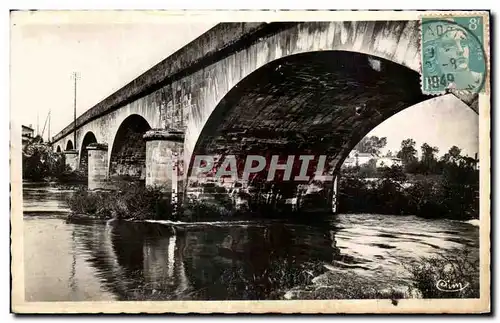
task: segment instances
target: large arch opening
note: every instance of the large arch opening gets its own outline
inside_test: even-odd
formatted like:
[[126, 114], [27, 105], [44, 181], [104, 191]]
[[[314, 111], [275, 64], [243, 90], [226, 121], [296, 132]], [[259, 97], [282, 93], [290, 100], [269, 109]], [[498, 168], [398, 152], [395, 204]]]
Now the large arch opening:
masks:
[[[192, 187], [204, 186], [208, 181], [210, 186], [225, 187], [222, 196], [234, 196], [234, 191], [243, 192], [235, 194], [248, 200], [242, 204], [252, 207], [269, 206], [273, 209], [299, 204], [308, 209], [331, 209], [333, 182], [318, 183], [313, 176], [306, 182], [282, 181], [283, 171], [278, 171], [274, 181], [267, 180], [271, 155], [280, 155], [280, 163], [286, 163], [287, 156], [294, 155], [296, 159], [300, 155], [326, 156], [328, 170], [331, 175], [337, 173], [343, 161], [356, 144], [373, 128], [399, 111], [430, 98], [422, 94], [420, 87], [420, 77], [418, 73], [402, 65], [370, 55], [344, 51], [320, 51], [289, 56], [267, 64], [252, 73], [240, 82], [221, 100], [203, 128], [192, 154], [188, 174], [187, 192], [189, 196]], [[248, 155], [264, 155], [267, 161], [266, 167], [247, 182], [194, 178], [192, 174], [193, 163], [196, 155], [215, 155], [223, 162], [225, 156], [235, 155], [238, 161], [238, 175], [240, 180], [244, 161]], [[300, 164], [295, 163], [291, 178], [300, 171]], [[301, 195], [302, 203], [296, 202]]]
[[68, 140], [66, 145], [66, 149], [65, 149], [66, 151], [71, 150], [75, 149], [74, 148], [73, 142], [70, 140]]
[[85, 135], [83, 139], [80, 151], [79, 168], [81, 170], [87, 175], [88, 175], [88, 151], [87, 147], [91, 144], [93, 143], [97, 143], [97, 140], [94, 134], [90, 131], [85, 134]]
[[152, 128], [147, 121], [140, 115], [135, 114], [126, 118], [119, 127], [114, 139], [110, 159], [109, 175], [112, 177], [130, 180], [145, 180], [146, 143], [142, 136]]

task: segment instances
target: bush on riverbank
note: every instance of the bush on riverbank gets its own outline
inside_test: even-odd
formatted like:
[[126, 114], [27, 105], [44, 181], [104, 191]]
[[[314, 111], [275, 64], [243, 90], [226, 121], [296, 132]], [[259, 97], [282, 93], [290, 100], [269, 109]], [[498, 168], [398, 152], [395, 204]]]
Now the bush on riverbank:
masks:
[[74, 217], [77, 214], [103, 219], [108, 219], [112, 218], [121, 219], [135, 219], [142, 220], [146, 219], [161, 220], [172, 220], [170, 201], [164, 198], [165, 195], [161, 188], [147, 188], [141, 185], [134, 183], [123, 185], [116, 191], [90, 191], [85, 188], [81, 188], [74, 193], [67, 201]]
[[338, 209], [340, 213], [352, 213], [365, 212], [387, 214], [414, 215], [431, 218], [449, 218], [463, 220], [478, 218], [479, 212], [479, 175], [477, 171], [471, 168], [453, 164], [446, 167], [442, 175], [408, 176], [401, 167], [384, 168], [380, 170], [380, 177], [369, 180], [361, 178], [358, 173], [359, 169], [354, 168], [345, 170], [340, 178]]
[[54, 181], [65, 184], [70, 183], [79, 183], [84, 182], [88, 179], [83, 172], [71, 170], [65, 163], [65, 157], [63, 153], [53, 151], [51, 146], [38, 140], [34, 140], [23, 148], [22, 155], [22, 173], [23, 179], [33, 181]]
[[294, 280], [297, 284], [285, 293], [284, 298], [291, 299], [390, 299], [397, 303], [397, 299], [418, 298], [479, 298], [480, 287], [479, 282], [479, 259], [474, 257], [467, 249], [458, 249], [413, 261], [413, 262], [403, 264], [409, 274], [410, 283], [398, 287], [386, 286], [384, 281], [376, 281], [369, 277], [360, 276], [354, 273], [343, 270], [333, 271], [328, 271], [312, 280], [305, 275], [299, 276], [306, 279]]
[[479, 259], [472, 256], [468, 249], [463, 249], [445, 254], [437, 254], [406, 265], [413, 283], [410, 287], [416, 289], [421, 293], [423, 298], [479, 298], [480, 285], [479, 274]]
[[35, 141], [28, 144], [23, 148], [22, 155], [22, 171], [23, 179], [26, 179], [34, 181], [40, 181], [49, 179], [52, 177], [57, 177], [67, 171], [63, 154], [55, 152], [53, 152], [50, 146], [39, 141]]
[[224, 204], [220, 201], [191, 199], [184, 207], [179, 207], [175, 215], [173, 215], [171, 203], [161, 187], [145, 187], [144, 183], [140, 182], [117, 182], [112, 185], [116, 188], [112, 190], [103, 190], [91, 191], [86, 188], [80, 188], [74, 192], [67, 202], [74, 216], [92, 217], [102, 219], [106, 219], [117, 218], [115, 219], [158, 220], [209, 221], [219, 220], [222, 218], [229, 218], [234, 219], [243, 214], [231, 208], [230, 201]]

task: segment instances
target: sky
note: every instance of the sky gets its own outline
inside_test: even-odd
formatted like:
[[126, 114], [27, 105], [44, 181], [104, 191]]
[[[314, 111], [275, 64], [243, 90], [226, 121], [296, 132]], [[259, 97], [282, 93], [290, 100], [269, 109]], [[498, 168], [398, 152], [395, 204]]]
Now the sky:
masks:
[[[51, 136], [55, 134], [73, 121], [73, 87], [72, 72], [77, 71], [80, 75], [77, 88], [77, 116], [81, 114], [147, 70], [215, 25], [215, 22], [200, 20], [194, 23], [185, 23], [185, 18], [170, 19], [148, 16], [137, 19], [110, 19], [106, 17], [86, 16], [40, 19], [40, 14], [35, 12], [12, 18], [11, 31], [11, 121], [14, 126], [31, 125], [36, 129], [38, 115], [40, 133], [50, 109], [51, 113]], [[412, 137], [417, 143], [417, 150], [425, 142], [440, 149], [438, 155], [445, 154], [452, 145], [458, 145], [466, 155], [473, 156], [478, 150], [478, 115], [457, 99], [452, 97], [441, 97], [405, 110], [387, 120], [369, 134], [387, 138], [388, 144], [382, 152], [399, 150], [401, 141]], [[48, 136], [48, 129], [45, 129], [44, 138]]]
[[402, 141], [408, 138], [413, 138], [416, 142], [416, 148], [420, 157], [421, 151], [421, 144], [426, 143], [439, 149], [438, 156], [442, 156], [454, 145], [458, 146], [462, 151], [462, 155], [467, 155], [474, 158], [474, 154], [479, 152], [479, 117], [471, 108], [452, 95], [437, 97], [406, 109], [398, 113], [385, 121], [371, 131], [367, 136], [387, 137], [387, 146], [380, 151], [384, 154], [389, 150], [396, 152], [400, 149]]
[[[205, 23], [188, 24], [177, 21], [173, 22], [163, 19], [132, 19], [113, 24], [96, 18], [78, 19], [76, 24], [63, 19], [58, 23], [49, 23], [35, 17], [31, 18], [25, 15], [21, 21], [11, 26], [11, 117], [16, 124], [32, 125], [36, 129], [38, 112], [40, 133], [50, 108], [51, 112], [51, 135], [53, 136], [73, 121], [74, 86], [71, 77], [73, 71], [80, 72], [80, 78], [77, 85], [77, 117], [147, 70], [215, 25], [209, 22]], [[47, 138], [48, 128], [43, 137]]]

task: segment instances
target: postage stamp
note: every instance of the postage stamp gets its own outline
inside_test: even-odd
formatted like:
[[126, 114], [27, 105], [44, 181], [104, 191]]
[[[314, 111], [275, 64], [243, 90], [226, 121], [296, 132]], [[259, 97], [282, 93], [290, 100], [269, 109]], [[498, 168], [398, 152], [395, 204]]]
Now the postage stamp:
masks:
[[490, 99], [488, 79], [489, 43], [489, 12], [436, 12], [406, 11], [91, 11], [19, 11], [11, 12], [11, 145], [12, 311], [16, 313], [484, 313], [490, 311]]
[[422, 91], [427, 94], [442, 94], [449, 90], [466, 91], [470, 93], [478, 93], [484, 90], [484, 85], [487, 75], [487, 61], [484, 43], [485, 32], [484, 17], [471, 15], [463, 16], [458, 15], [444, 18], [437, 16], [425, 17], [421, 18], [422, 80]]

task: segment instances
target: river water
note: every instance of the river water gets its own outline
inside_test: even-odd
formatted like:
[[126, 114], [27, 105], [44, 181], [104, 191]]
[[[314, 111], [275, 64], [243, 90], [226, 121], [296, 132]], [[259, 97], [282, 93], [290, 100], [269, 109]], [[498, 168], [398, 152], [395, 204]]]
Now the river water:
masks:
[[409, 278], [406, 264], [437, 253], [455, 252], [457, 248], [467, 248], [477, 257], [479, 245], [479, 228], [471, 223], [448, 220], [431, 220], [410, 216], [397, 216], [370, 214], [342, 214], [320, 221], [289, 222], [285, 221], [253, 221], [198, 223], [164, 223], [117, 221], [91, 221], [68, 223], [65, 219], [69, 211], [64, 199], [73, 192], [49, 184], [23, 183], [24, 225], [25, 296], [27, 301], [91, 301], [114, 300], [179, 300], [196, 299], [207, 300], [274, 299], [293, 298], [291, 291], [303, 289], [328, 273], [333, 278], [328, 283], [344, 289], [357, 282], [371, 282], [382, 288], [396, 288], [409, 285]]

